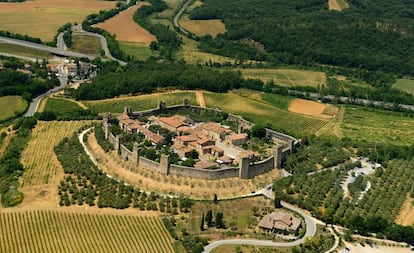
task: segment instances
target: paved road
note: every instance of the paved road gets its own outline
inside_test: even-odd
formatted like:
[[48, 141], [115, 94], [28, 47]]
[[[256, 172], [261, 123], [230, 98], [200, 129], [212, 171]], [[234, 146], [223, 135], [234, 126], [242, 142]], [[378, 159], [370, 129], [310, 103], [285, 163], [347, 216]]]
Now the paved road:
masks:
[[185, 30], [185, 29], [180, 26], [179, 21], [179, 20], [181, 16], [188, 7], [192, 1], [193, 0], [188, 0], [182, 7], [176, 15], [174, 16], [173, 21], [174, 26], [180, 30], [180, 31], [186, 35], [189, 35], [189, 32]]
[[64, 56], [68, 57], [85, 58], [93, 59], [95, 57], [88, 55], [84, 54], [70, 51], [66, 50], [62, 50], [58, 48], [36, 43], [20, 40], [0, 36], [0, 41], [3, 41], [7, 43], [18, 45], [35, 49], [43, 51], [46, 51], [56, 55]]
[[37, 109], [42, 98], [52, 93], [60, 90], [67, 86], [68, 82], [67, 74], [65, 73], [63, 69], [63, 65], [60, 65], [57, 67], [58, 69], [60, 85], [44, 93], [37, 96], [38, 97], [33, 98], [25, 114], [24, 113], [24, 117], [29, 117], [34, 115], [37, 110]]
[[64, 32], [62, 32], [58, 35], [57, 40], [57, 48], [60, 50], [65, 50], [66, 46], [64, 40], [63, 41]]

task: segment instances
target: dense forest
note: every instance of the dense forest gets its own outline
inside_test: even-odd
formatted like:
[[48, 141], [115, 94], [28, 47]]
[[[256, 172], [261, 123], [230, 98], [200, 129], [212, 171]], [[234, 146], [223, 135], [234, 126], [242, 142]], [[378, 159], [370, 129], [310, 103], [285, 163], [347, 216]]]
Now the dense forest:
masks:
[[214, 39], [210, 36], [205, 36], [200, 39], [200, 48], [205, 51], [243, 59], [249, 59], [264, 60], [275, 63], [300, 64], [324, 64], [372, 70], [379, 70], [404, 75], [414, 75], [414, 48], [410, 46], [414, 44], [414, 38], [412, 34], [414, 27], [412, 2], [406, 1], [376, 1], [372, 0], [362, 1], [350, 0], [350, 8], [341, 12], [328, 11], [326, 0], [301, 1], [297, 0], [247, 0], [233, 1], [205, 0], [203, 5], [193, 10], [190, 17], [198, 20], [220, 18], [226, 24], [227, 32], [219, 35]]
[[88, 84], [84, 84], [75, 90], [71, 90], [72, 96], [79, 100], [87, 100], [111, 98], [123, 94], [136, 94], [149, 93], [154, 91], [160, 87], [175, 87], [179, 89], [203, 89], [216, 92], [224, 92], [230, 89], [239, 88], [243, 80], [240, 73], [232, 71], [228, 71], [220, 72], [215, 70], [178, 63], [158, 63], [150, 61], [146, 62], [132, 62], [125, 67], [120, 67], [116, 62], [104, 63], [101, 64], [101, 73]]

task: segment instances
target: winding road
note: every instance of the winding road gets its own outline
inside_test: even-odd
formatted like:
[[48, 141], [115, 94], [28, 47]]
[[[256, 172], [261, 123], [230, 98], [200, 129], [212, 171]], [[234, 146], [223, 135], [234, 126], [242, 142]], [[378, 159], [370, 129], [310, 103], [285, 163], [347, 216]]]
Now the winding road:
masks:
[[188, 0], [181, 8], [174, 17], [173, 19], [173, 23], [176, 28], [177, 28], [183, 33], [187, 36], [191, 34], [186, 30], [180, 26], [179, 21], [180, 18], [184, 12], [189, 6], [192, 2], [194, 0]]

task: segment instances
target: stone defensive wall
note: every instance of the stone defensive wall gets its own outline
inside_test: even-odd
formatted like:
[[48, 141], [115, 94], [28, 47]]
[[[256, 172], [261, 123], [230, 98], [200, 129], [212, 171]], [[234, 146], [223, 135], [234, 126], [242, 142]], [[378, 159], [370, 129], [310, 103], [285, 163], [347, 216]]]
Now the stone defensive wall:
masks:
[[[108, 122], [108, 116], [104, 118], [105, 138], [110, 142], [121, 157], [131, 163], [133, 172], [137, 172], [141, 166], [167, 175], [176, 175], [204, 179], [213, 180], [238, 177], [244, 179], [252, 178], [258, 175], [268, 172], [272, 170], [281, 168], [281, 163], [295, 148], [301, 144], [301, 140], [295, 138], [286, 134], [280, 133], [270, 129], [266, 129], [266, 137], [276, 139], [281, 143], [274, 147], [271, 156], [263, 160], [256, 162], [251, 162], [249, 158], [245, 157], [240, 160], [239, 167], [233, 167], [217, 169], [199, 169], [192, 167], [187, 167], [174, 164], [170, 164], [169, 155], [162, 155], [159, 162], [150, 160], [140, 155], [140, 148], [134, 144], [132, 152], [121, 143], [120, 135], [114, 136], [110, 131], [111, 126]], [[220, 109], [205, 108], [189, 105], [188, 100], [184, 100], [184, 104], [165, 107], [164, 103], [160, 102], [157, 108], [138, 112], [132, 112], [131, 107], [126, 106], [124, 113], [129, 115], [132, 118], [136, 118], [174, 111], [187, 110], [198, 112], [222, 113]], [[228, 114], [228, 120], [237, 122], [240, 130], [253, 128], [254, 124], [244, 119], [240, 116], [232, 114]]]

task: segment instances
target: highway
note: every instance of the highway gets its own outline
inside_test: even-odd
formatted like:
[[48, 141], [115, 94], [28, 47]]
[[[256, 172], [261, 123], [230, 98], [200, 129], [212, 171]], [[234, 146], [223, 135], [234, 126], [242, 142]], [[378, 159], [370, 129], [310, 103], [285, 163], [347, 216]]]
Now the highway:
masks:
[[84, 54], [70, 51], [66, 50], [62, 50], [58, 48], [36, 43], [20, 40], [0, 36], [0, 41], [1, 41], [12, 44], [18, 45], [35, 49], [43, 51], [46, 51], [59, 56], [73, 57], [78, 58], [85, 58], [94, 59], [94, 57], [89, 55]]

